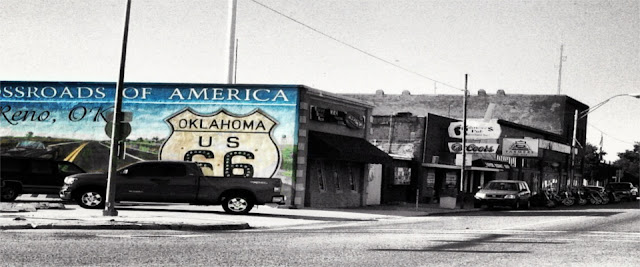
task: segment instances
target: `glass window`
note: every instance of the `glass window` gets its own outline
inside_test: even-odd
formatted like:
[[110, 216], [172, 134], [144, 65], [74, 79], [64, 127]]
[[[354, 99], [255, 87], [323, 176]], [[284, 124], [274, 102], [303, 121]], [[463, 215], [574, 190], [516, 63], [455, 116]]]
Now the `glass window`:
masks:
[[356, 165], [349, 164], [348, 166], [349, 168], [349, 180], [350, 188], [352, 191], [356, 191], [357, 190], [355, 180], [355, 171]]
[[322, 165], [319, 162], [316, 166], [317, 171], [316, 174], [318, 180], [319, 186], [320, 191], [325, 191], [326, 189], [326, 183], [325, 178], [323, 175]]
[[85, 172], [82, 170], [78, 167], [72, 164], [65, 162], [59, 162], [58, 165], [58, 171], [62, 173], [80, 173]]
[[396, 167], [394, 173], [394, 185], [409, 185], [411, 181], [411, 169], [407, 167]]
[[341, 188], [340, 181], [338, 173], [339, 165], [336, 161], [333, 165], [333, 178], [335, 183], [335, 187], [336, 191], [340, 191], [342, 190]]

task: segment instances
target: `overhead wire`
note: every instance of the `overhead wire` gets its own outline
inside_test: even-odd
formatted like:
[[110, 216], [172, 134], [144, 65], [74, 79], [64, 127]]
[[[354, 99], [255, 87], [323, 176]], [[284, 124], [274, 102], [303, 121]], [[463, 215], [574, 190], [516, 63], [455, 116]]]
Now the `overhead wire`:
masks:
[[595, 126], [590, 123], [588, 123], [588, 127], [589, 126], [597, 130], [604, 135], [608, 137], [618, 141], [626, 144], [635, 145], [635, 143], [624, 140], [621, 139], [613, 136], [607, 133]]
[[422, 74], [377, 56], [370, 52], [364, 50], [330, 35], [321, 31], [298, 20], [262, 3], [255, 0], [250, 0], [253, 2], [265, 8], [298, 24], [310, 30], [328, 38], [348, 47], [368, 56], [377, 60], [385, 63], [407, 72], [418, 76], [437, 83], [464, 92], [465, 89], [457, 87]]

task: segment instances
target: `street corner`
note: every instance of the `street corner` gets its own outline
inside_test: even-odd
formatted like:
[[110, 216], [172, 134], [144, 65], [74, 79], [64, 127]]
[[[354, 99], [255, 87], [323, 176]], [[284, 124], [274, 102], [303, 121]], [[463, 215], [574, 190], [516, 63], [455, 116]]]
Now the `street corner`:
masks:
[[37, 210], [35, 205], [32, 203], [20, 203], [2, 202], [4, 203], [0, 203], [0, 212], [12, 213], [13, 212], [34, 212]]
[[3, 216], [0, 220], [0, 230], [16, 230], [45, 229], [68, 230], [165, 230], [188, 231], [214, 231], [243, 230], [252, 228], [245, 222], [225, 222], [219, 221], [207, 223], [197, 223], [177, 221], [156, 221], [148, 220], [110, 219], [101, 219], [97, 218], [87, 219], [62, 219], [40, 218], [29, 216], [12, 215], [14, 216]]
[[12, 213], [13, 212], [35, 212], [41, 209], [66, 209], [65, 205], [61, 203], [40, 202], [30, 203], [8, 202], [2, 202], [0, 205], [0, 212]]

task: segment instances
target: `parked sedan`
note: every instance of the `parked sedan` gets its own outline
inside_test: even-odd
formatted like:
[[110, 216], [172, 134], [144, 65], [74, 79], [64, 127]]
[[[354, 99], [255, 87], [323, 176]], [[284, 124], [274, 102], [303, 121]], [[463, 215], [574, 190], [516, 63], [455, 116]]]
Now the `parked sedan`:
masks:
[[530, 208], [530, 202], [531, 192], [526, 182], [514, 180], [494, 180], [486, 184], [486, 186], [477, 192], [474, 197], [474, 207], [479, 208], [485, 205], [489, 208], [496, 206], [507, 206], [516, 209], [524, 208], [526, 209]]

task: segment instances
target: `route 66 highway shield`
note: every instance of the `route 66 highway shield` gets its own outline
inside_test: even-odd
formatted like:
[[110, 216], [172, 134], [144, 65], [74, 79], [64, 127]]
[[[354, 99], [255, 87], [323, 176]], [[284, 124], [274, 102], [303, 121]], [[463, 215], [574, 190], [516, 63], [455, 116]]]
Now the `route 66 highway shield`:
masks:
[[259, 178], [271, 178], [276, 174], [281, 160], [280, 151], [271, 135], [277, 122], [259, 109], [245, 115], [237, 115], [222, 109], [210, 115], [200, 114], [189, 108], [187, 108], [167, 118], [166, 122], [171, 126], [172, 132], [160, 149], [159, 160], [174, 160], [198, 162], [207, 176]]

